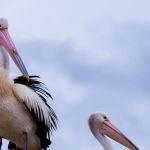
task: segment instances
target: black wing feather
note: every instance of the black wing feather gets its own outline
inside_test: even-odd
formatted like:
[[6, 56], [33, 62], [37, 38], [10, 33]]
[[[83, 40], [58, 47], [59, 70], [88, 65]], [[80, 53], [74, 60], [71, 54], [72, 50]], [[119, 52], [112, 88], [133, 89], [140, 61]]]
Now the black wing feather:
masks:
[[[42, 82], [38, 80], [41, 77], [34, 75], [36, 76], [29, 76], [29, 80], [25, 79], [27, 78], [23, 76], [20, 76], [14, 79], [14, 83], [17, 83], [25, 85], [32, 89], [35, 92], [39, 95], [45, 104], [50, 110], [50, 116], [51, 122], [49, 127], [46, 125], [44, 121], [39, 120], [35, 113], [33, 109], [29, 110], [32, 116], [36, 122], [37, 124], [37, 128], [36, 133], [39, 137], [41, 142], [41, 145], [42, 149], [46, 149], [51, 143], [50, 136], [50, 132], [51, 134], [52, 130], [56, 130], [57, 129], [57, 125], [58, 119], [55, 113], [52, 108], [48, 105], [47, 100], [49, 98], [53, 99], [51, 95], [48, 91], [47, 87]], [[38, 110], [40, 111], [40, 109]], [[40, 114], [42, 113], [38, 113]]]

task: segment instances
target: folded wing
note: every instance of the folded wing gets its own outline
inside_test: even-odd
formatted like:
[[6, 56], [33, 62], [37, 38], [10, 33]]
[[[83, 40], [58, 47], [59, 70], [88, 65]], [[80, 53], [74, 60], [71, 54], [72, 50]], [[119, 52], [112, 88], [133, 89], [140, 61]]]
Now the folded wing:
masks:
[[[38, 76], [30, 76], [30, 80], [29, 81], [24, 77], [22, 76], [15, 79], [14, 78], [14, 83], [15, 83], [13, 87], [14, 94], [18, 99], [21, 102], [25, 105], [30, 112], [34, 120], [36, 121], [37, 125], [37, 133], [41, 140], [41, 145], [43, 145], [42, 148], [43, 148], [47, 147], [50, 143], [50, 135], [49, 135], [51, 131], [56, 129], [57, 127], [57, 117], [52, 108], [48, 105], [47, 100], [47, 99], [52, 98], [47, 89], [43, 83], [37, 80], [38, 78]], [[47, 138], [48, 136], [48, 140]]]

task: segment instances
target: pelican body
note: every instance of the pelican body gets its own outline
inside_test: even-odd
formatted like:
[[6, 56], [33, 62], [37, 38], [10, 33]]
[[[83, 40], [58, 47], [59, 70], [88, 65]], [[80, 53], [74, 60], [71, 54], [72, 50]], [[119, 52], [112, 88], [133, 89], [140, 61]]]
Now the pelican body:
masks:
[[107, 116], [101, 113], [93, 113], [95, 114], [91, 114], [88, 121], [89, 127], [92, 133], [95, 137], [101, 144], [103, 146], [104, 150], [114, 150], [113, 147], [107, 137], [108, 137], [123, 145], [131, 150], [139, 150], [123, 133], [113, 125]]
[[[48, 97], [51, 95], [40, 87], [42, 83], [30, 78], [23, 62], [17, 51], [17, 50], [8, 32], [8, 23], [6, 19], [1, 18], [0, 21], [0, 137], [6, 139], [10, 141], [9, 149], [24, 149], [35, 150], [46, 149], [50, 144], [50, 134], [51, 130], [56, 128], [56, 123], [57, 117], [50, 106], [46, 103], [46, 97]], [[11, 79], [9, 73], [9, 58], [8, 53], [24, 76], [15, 80]]]
[[25, 106], [22, 105], [19, 101], [14, 94], [13, 89], [13, 82], [7, 78], [7, 77], [5, 73], [1, 71], [0, 74], [0, 137], [2, 137], [9, 140], [14, 142], [18, 147], [23, 147], [23, 133], [26, 132], [28, 133], [29, 149], [32, 149], [36, 150], [40, 149], [40, 142], [38, 136], [34, 133], [36, 133], [36, 124], [32, 117], [29, 113]]

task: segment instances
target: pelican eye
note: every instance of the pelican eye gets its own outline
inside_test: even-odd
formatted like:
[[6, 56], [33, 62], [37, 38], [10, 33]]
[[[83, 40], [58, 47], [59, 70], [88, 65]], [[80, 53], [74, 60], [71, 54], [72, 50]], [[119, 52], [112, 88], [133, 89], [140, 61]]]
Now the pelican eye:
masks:
[[105, 114], [103, 117], [104, 121], [108, 121], [108, 118]]
[[0, 28], [2, 28], [2, 25], [0, 23]]

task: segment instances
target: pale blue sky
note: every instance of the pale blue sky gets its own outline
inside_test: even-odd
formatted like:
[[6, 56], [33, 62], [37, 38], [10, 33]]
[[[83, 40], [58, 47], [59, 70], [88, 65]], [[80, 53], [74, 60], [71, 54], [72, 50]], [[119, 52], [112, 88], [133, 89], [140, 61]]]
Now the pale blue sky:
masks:
[[[150, 56], [150, 3], [148, 0], [126, 0], [122, 1], [116, 0], [54, 0], [56, 1], [48, 0], [1, 0], [0, 10], [2, 17], [6, 17], [9, 21], [10, 27], [10, 32], [13, 37], [17, 47], [22, 56], [27, 68], [31, 74], [40, 74], [45, 83], [47, 84], [55, 100], [51, 104], [56, 111], [60, 120], [58, 129], [54, 134], [52, 138], [53, 143], [50, 149], [55, 150], [98, 150], [103, 148], [100, 145], [92, 136], [87, 125], [87, 118], [91, 112], [99, 111], [104, 112], [109, 115], [110, 119], [142, 150], [147, 150], [150, 145], [150, 121], [149, 117], [150, 113], [150, 70], [149, 72]], [[115, 148], [119, 150], [124, 148], [118, 144], [112, 142]], [[12, 64], [12, 72], [16, 72], [16, 67]]]

